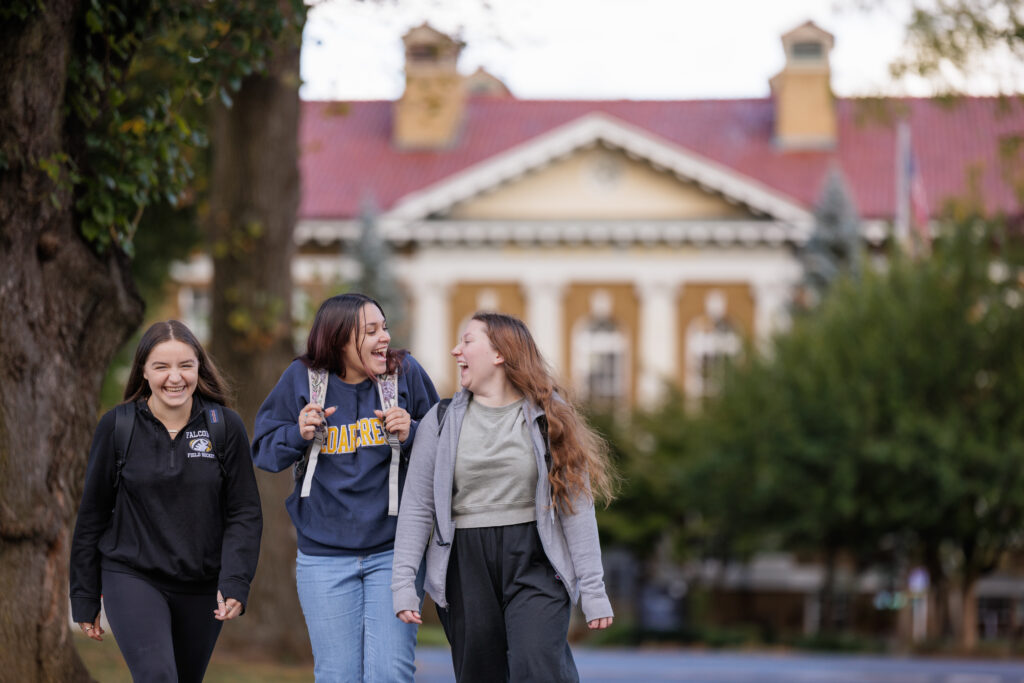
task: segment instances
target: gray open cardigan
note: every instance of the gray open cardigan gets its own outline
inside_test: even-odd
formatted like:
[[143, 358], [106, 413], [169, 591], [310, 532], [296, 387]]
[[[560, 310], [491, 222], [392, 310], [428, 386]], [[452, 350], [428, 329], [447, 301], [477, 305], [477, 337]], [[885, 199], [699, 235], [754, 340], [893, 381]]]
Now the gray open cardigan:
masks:
[[[392, 585], [394, 612], [420, 609], [420, 598], [415, 587], [416, 574], [426, 551], [425, 589], [439, 607], [447, 608], [446, 578], [455, 524], [451, 517], [451, 505], [454, 465], [460, 430], [471, 395], [464, 390], [454, 395], [439, 433], [436, 405], [421, 419], [414, 442], [400, 506], [395, 543]], [[551, 491], [547, 476], [538, 476], [536, 494], [536, 513], [538, 534], [547, 557], [564, 584], [573, 603], [582, 600], [582, 609], [587, 621], [614, 616], [604, 586], [599, 542], [593, 502], [583, 494], [574, 501], [574, 515], [557, 512], [551, 502]], [[547, 449], [539, 424], [542, 408], [525, 401], [524, 413], [532, 428], [531, 432], [539, 473], [547, 473], [544, 456]]]

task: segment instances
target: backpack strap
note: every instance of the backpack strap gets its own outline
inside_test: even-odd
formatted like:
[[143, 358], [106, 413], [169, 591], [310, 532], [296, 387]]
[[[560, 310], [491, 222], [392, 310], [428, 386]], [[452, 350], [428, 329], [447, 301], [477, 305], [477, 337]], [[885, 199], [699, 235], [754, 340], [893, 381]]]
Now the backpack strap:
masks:
[[[308, 448], [304, 457], [296, 466], [296, 478], [303, 480], [299, 497], [309, 497], [319, 454], [326, 436], [326, 424], [322, 421], [315, 431], [313, 439]], [[322, 406], [325, 402], [328, 379], [327, 369], [317, 369], [307, 368], [309, 391], [309, 402]]]
[[223, 411], [223, 406], [217, 403], [209, 402], [204, 402], [203, 407], [204, 416], [213, 447], [222, 475], [226, 478], [227, 474], [226, 463], [226, 429]]
[[[401, 461], [401, 444], [398, 435], [385, 430], [385, 434], [391, 449], [391, 457], [389, 473], [388, 516], [397, 516], [399, 499], [399, 477]], [[398, 385], [397, 374], [378, 375], [376, 383], [381, 404], [381, 410], [385, 411], [398, 405]]]
[[439, 400], [437, 411], [438, 433], [439, 435], [442, 428], [445, 415], [452, 400], [451, 398], [447, 398]]
[[546, 415], [541, 415], [538, 419], [539, 425], [542, 435], [545, 447], [545, 454], [544, 456], [546, 468], [550, 473], [551, 465], [551, 460], [550, 445], [548, 431], [548, 423]]
[[119, 485], [123, 468], [125, 464], [135, 424], [136, 412], [134, 403], [122, 403], [115, 407], [114, 449], [115, 455], [115, 473], [114, 488], [116, 489]]

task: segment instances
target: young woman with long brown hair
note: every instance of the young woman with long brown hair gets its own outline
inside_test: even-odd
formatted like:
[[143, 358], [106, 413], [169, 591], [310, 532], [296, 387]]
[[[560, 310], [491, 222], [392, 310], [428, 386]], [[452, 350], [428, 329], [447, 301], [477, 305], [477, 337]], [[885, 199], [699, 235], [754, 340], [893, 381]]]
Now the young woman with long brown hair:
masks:
[[[124, 394], [125, 403], [102, 417], [94, 435], [69, 561], [72, 617], [90, 639], [101, 640], [100, 601], [134, 680], [201, 682], [223, 622], [243, 613], [259, 555], [262, 516], [246, 430], [239, 415], [226, 407], [225, 384], [200, 343], [184, 323], [172, 320], [153, 324], [141, 337]], [[126, 451], [118, 457], [118, 428], [128, 434]], [[210, 420], [223, 420], [223, 444], [218, 439]]]
[[394, 612], [403, 623], [421, 623], [415, 578], [426, 551], [426, 589], [434, 599], [451, 648], [457, 681], [579, 681], [567, 638], [571, 607], [579, 599], [590, 629], [608, 628], [614, 616], [604, 586], [594, 502], [611, 499], [614, 477], [603, 441], [588, 427], [557, 386], [525, 324], [513, 317], [496, 313], [476, 313], [451, 352], [459, 366], [461, 390], [454, 397], [441, 419], [436, 408], [423, 419], [413, 453], [396, 535], [392, 589]]

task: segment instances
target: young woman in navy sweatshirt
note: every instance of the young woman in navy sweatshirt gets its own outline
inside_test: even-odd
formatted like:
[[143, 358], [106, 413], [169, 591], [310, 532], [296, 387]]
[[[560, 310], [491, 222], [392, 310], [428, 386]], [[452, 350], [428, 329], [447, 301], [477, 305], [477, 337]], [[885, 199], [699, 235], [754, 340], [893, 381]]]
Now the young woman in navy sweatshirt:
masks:
[[238, 617], [244, 610], [258, 558], [262, 519], [246, 429], [238, 414], [227, 408], [216, 412], [225, 423], [223, 453], [218, 453], [203, 408], [225, 403], [224, 383], [200, 343], [184, 324], [174, 320], [152, 324], [139, 342], [124, 397], [134, 413], [134, 424], [120, 473], [115, 448], [115, 409], [105, 414], [97, 425], [89, 457], [85, 486], [72, 542], [70, 565], [70, 593], [73, 619], [93, 640], [103, 640], [100, 619], [101, 596], [107, 619], [135, 681], [201, 682], [223, 622]]
[[[413, 682], [416, 625], [398, 622], [391, 611], [391, 573], [397, 516], [389, 515], [389, 479], [393, 453], [386, 436], [397, 435], [403, 461], [411, 449], [419, 419], [439, 400], [429, 376], [409, 354], [392, 350], [384, 313], [378, 303], [363, 294], [350, 293], [329, 298], [320, 307], [309, 335], [306, 354], [290, 364], [258, 412], [254, 429], [253, 456], [257, 467], [278, 473], [302, 460], [319, 425], [327, 427], [306, 497], [302, 495], [303, 477], [299, 477], [285, 505], [296, 528], [298, 547], [296, 574], [298, 593], [312, 643], [316, 681]], [[397, 374], [398, 404], [384, 412], [378, 394], [378, 376]], [[322, 405], [311, 402], [309, 371], [327, 371], [326, 397]], [[406, 474], [404, 466], [400, 469], [399, 490]]]

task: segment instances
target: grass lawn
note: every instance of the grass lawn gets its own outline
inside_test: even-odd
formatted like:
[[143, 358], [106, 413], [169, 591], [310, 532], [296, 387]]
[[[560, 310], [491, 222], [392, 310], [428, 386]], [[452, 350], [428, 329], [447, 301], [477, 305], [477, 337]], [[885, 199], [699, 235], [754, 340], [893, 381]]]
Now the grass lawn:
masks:
[[[311, 664], [285, 665], [244, 660], [215, 651], [204, 680], [208, 683], [312, 683], [314, 678]], [[108, 631], [102, 642], [96, 642], [76, 633], [75, 641], [78, 652], [92, 676], [101, 683], [131, 683], [132, 679], [113, 638]]]
[[[205, 678], [205, 683], [314, 683], [312, 663], [289, 665], [254, 661], [240, 658], [215, 650]], [[131, 677], [114, 639], [108, 630], [102, 642], [91, 641], [74, 628], [76, 649], [93, 677], [101, 683], [131, 683]], [[425, 626], [420, 629], [418, 640], [419, 645], [447, 645], [440, 627]]]

